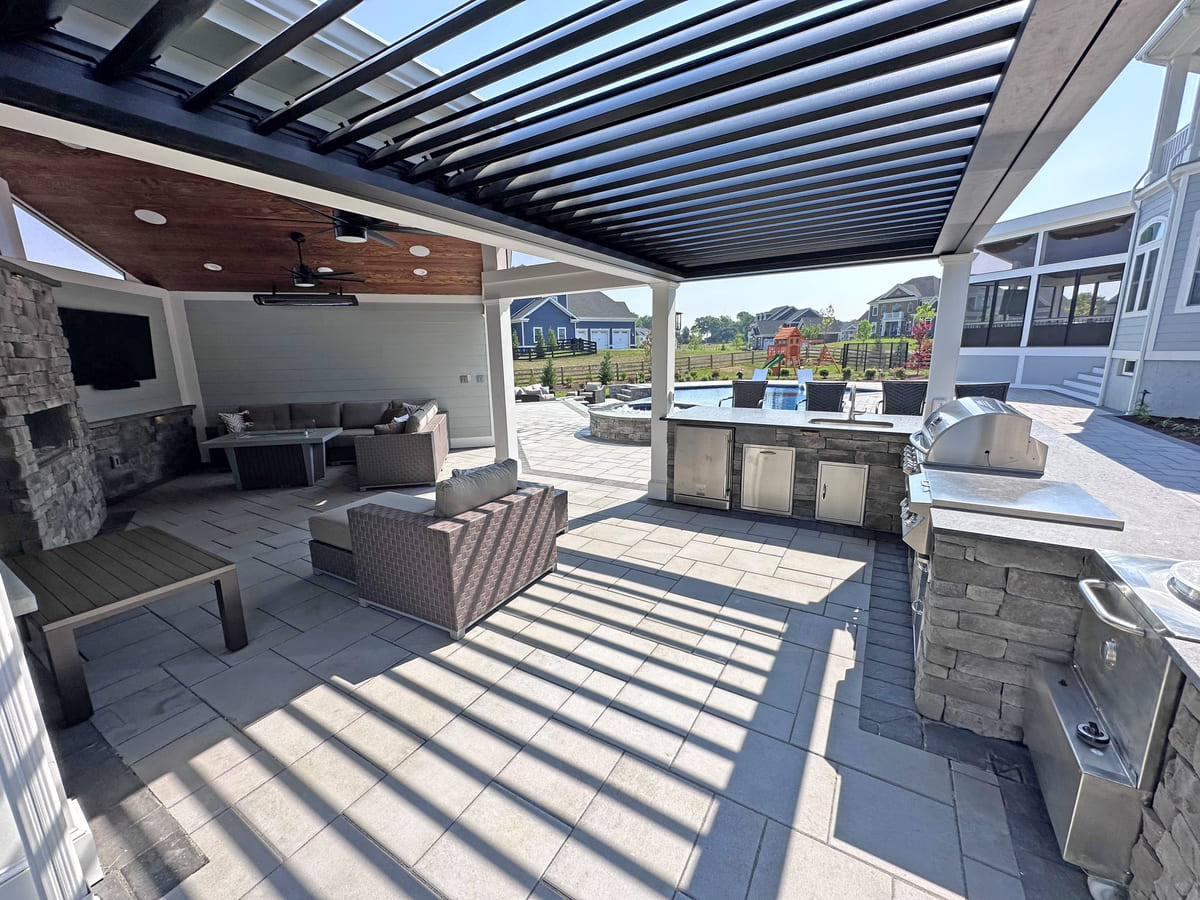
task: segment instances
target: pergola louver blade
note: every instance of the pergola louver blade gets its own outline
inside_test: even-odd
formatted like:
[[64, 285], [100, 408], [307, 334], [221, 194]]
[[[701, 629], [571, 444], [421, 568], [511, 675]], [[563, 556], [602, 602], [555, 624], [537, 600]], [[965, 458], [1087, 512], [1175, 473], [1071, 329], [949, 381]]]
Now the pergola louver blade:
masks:
[[151, 65], [165, 46], [179, 33], [191, 25], [214, 5], [215, 0], [157, 0], [95, 67], [92, 78], [103, 83], [110, 83]]
[[415, 31], [403, 39], [336, 76], [261, 119], [254, 128], [260, 134], [268, 134], [289, 124], [379, 77], [387, 74], [401, 65], [519, 4], [521, 0], [469, 0], [461, 6], [432, 23]]
[[370, 136], [436, 108], [442, 104], [537, 64], [545, 59], [575, 48], [677, 4], [683, 0], [602, 0], [592, 6], [459, 69], [438, 78], [394, 100], [378, 106], [352, 122], [328, 134], [316, 144], [318, 152], [330, 152]]

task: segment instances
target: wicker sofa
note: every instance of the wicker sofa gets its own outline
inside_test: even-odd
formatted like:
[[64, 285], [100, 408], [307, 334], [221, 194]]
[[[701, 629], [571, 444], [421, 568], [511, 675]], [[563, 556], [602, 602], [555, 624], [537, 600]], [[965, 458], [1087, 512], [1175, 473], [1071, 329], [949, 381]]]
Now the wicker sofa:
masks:
[[454, 638], [460, 638], [469, 626], [534, 581], [553, 570], [556, 561], [555, 536], [567, 528], [567, 492], [540, 485], [520, 484], [516, 492], [450, 517], [436, 516], [432, 499], [389, 492], [310, 518], [312, 568], [356, 583], [360, 599], [446, 629]]

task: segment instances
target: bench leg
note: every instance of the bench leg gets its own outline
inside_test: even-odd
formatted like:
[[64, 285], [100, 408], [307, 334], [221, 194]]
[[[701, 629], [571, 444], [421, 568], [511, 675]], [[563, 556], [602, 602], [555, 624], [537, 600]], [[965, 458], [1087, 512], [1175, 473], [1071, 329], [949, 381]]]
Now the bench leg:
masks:
[[63, 712], [64, 726], [69, 727], [87, 720], [93, 715], [93, 708], [73, 629], [61, 628], [45, 632], [45, 638]]
[[236, 570], [220, 577], [215, 582], [216, 593], [226, 646], [229, 651], [237, 651], [247, 646], [248, 641], [238, 579]]

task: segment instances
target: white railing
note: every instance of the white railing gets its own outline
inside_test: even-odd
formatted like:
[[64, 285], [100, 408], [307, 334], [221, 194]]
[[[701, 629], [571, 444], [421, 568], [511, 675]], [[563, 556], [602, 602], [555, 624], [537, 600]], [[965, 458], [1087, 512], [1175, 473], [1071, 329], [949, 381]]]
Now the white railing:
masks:
[[1187, 125], [1163, 142], [1159, 149], [1157, 160], [1156, 171], [1159, 175], [1166, 174], [1173, 167], [1185, 161], [1182, 157], [1190, 143], [1190, 125]]

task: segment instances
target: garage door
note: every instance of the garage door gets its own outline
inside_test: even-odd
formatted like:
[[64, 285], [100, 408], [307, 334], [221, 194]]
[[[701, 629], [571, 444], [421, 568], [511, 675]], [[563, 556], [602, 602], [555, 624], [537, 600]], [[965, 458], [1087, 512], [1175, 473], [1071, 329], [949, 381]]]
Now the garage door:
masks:
[[598, 350], [609, 349], [609, 334], [608, 330], [594, 329], [590, 331], [590, 340], [594, 341]]
[[630, 339], [628, 331], [613, 331], [613, 349], [629, 349], [630, 345]]

